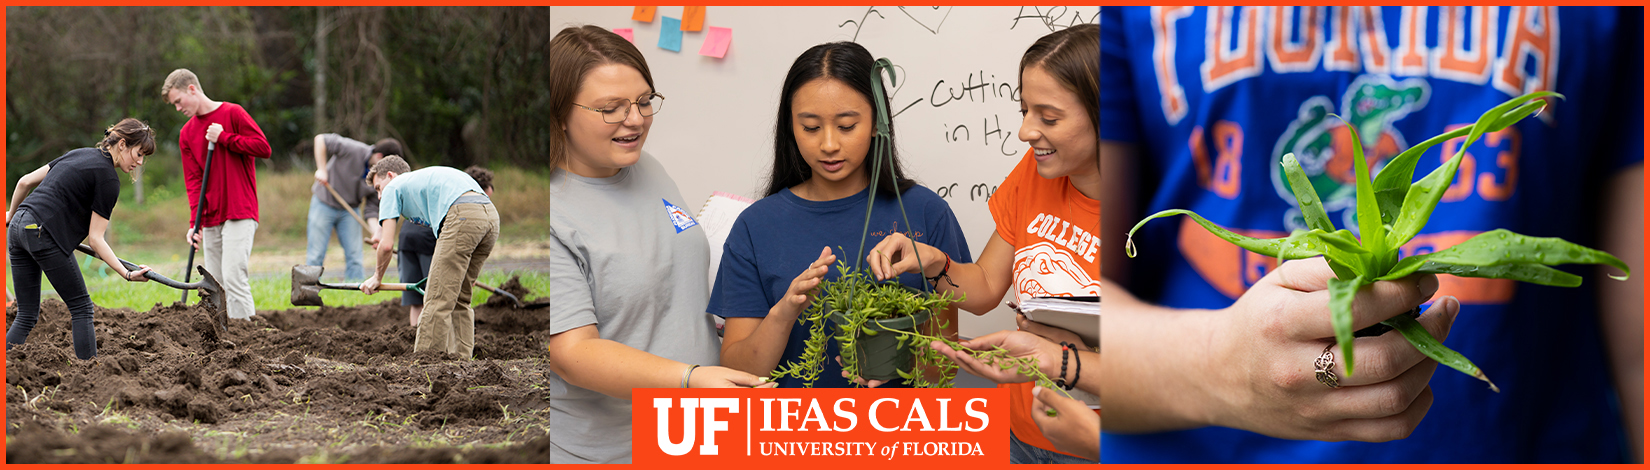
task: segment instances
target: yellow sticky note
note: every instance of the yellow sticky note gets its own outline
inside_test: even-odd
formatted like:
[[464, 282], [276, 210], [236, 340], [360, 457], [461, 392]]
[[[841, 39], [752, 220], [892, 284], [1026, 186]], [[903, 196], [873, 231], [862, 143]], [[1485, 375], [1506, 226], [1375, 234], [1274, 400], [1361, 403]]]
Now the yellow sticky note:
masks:
[[652, 22], [656, 11], [657, 6], [635, 6], [632, 19], [636, 21], [647, 22]]
[[703, 27], [706, 6], [685, 6], [681, 26], [681, 31], [701, 31]]

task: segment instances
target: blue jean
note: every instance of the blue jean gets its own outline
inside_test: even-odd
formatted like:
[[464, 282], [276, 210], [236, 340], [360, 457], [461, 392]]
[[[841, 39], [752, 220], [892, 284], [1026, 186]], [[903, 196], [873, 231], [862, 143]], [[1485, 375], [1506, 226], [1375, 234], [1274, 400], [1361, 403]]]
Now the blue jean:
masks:
[[318, 197], [312, 196], [308, 215], [307, 232], [306, 265], [322, 267], [331, 236], [335, 230], [343, 250], [346, 264], [344, 275], [346, 280], [353, 281], [365, 279], [362, 257], [363, 245], [362, 229], [347, 209], [336, 209], [326, 204]]
[[[17, 299], [17, 314], [6, 334], [7, 349], [16, 344], [23, 344], [37, 322], [40, 310], [41, 276], [46, 276], [69, 308], [75, 356], [83, 361], [97, 355], [97, 343], [93, 325], [93, 304], [74, 257], [55, 244], [52, 237], [43, 226], [39, 226], [33, 214], [26, 210], [19, 210], [13, 217], [8, 230], [8, 251]], [[38, 228], [27, 228], [32, 225]]]
[[1097, 462], [1059, 453], [1044, 449], [1025, 443], [1010, 433], [1010, 464], [1096, 464]]

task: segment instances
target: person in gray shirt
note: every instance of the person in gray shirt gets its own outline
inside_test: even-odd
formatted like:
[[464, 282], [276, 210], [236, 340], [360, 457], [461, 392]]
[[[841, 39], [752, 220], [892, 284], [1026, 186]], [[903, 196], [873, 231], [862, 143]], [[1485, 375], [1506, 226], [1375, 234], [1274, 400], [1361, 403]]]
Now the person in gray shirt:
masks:
[[[375, 237], [377, 229], [378, 197], [371, 184], [364, 179], [369, 168], [386, 155], [400, 155], [404, 152], [399, 142], [392, 138], [382, 139], [372, 146], [334, 133], [316, 135], [314, 139], [314, 155], [317, 167], [307, 221], [306, 265], [322, 267], [331, 236], [335, 232], [345, 255], [345, 279], [353, 281], [365, 278], [362, 256], [363, 239]], [[359, 206], [371, 232], [364, 238], [361, 225], [349, 211]], [[339, 196], [348, 207], [339, 203]]]
[[656, 159], [641, 150], [654, 115], [663, 106], [641, 53], [628, 41], [604, 28], [588, 26], [563, 29], [551, 42], [551, 159], [550, 402], [550, 464], [627, 463], [631, 461], [631, 388], [773, 386], [758, 376], [718, 366], [720, 346], [711, 317], [702, 311], [708, 299], [709, 244], [703, 229], [692, 218], [677, 186]]

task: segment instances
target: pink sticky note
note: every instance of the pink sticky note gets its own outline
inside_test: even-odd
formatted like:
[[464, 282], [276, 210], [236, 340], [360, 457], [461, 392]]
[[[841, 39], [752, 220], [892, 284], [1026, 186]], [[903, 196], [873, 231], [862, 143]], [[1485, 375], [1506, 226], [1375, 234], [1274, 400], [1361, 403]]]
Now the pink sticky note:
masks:
[[706, 10], [706, 6], [685, 6], [681, 26], [681, 31], [700, 31], [703, 26]]
[[724, 58], [725, 55], [731, 42], [731, 28], [715, 27], [708, 27], [708, 33], [703, 45], [698, 54], [718, 58]]
[[633, 28], [616, 28], [612, 31], [629, 41], [633, 43], [635, 42], [634, 37]]
[[647, 22], [652, 22], [654, 18], [657, 6], [634, 6], [632, 19], [636, 21]]

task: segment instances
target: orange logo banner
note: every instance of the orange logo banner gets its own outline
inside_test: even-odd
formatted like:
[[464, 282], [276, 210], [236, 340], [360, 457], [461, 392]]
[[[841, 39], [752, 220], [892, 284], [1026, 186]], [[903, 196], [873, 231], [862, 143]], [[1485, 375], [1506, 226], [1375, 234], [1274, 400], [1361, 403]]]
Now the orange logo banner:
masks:
[[982, 389], [633, 389], [633, 462], [639, 464], [712, 465], [807, 461], [846, 464], [917, 462], [924, 464], [1004, 464], [1008, 458], [1009, 399], [1004, 389]]

